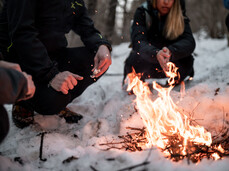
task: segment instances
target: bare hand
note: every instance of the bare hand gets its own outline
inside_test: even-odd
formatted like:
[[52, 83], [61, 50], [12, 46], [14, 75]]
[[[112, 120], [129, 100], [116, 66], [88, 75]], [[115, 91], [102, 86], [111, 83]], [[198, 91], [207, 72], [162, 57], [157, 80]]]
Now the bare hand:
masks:
[[104, 45], [101, 45], [98, 50], [95, 56], [94, 61], [94, 66], [92, 70], [93, 74], [93, 76], [97, 78], [98, 77], [102, 75], [109, 67], [111, 64], [111, 57], [109, 49]]
[[68, 94], [69, 89], [71, 90], [78, 84], [78, 80], [83, 80], [83, 77], [80, 76], [76, 74], [74, 74], [68, 71], [63, 71], [65, 72], [61, 72], [55, 76], [53, 80], [51, 82], [51, 87], [57, 91], [62, 92], [64, 94]]
[[0, 63], [0, 67], [11, 69], [18, 70], [16, 71], [22, 72], [22, 71], [19, 64], [9, 62], [3, 61], [1, 59]]
[[171, 54], [170, 50], [167, 48], [165, 47], [157, 53], [157, 59], [161, 67], [165, 73], [168, 71], [168, 67], [167, 64], [170, 60]]
[[27, 92], [24, 98], [18, 100], [26, 100], [31, 98], [31, 96], [32, 98], [35, 92], [35, 88], [36, 90], [34, 83], [32, 79], [32, 76], [27, 74], [28, 73], [23, 72], [22, 73], [25, 77], [27, 81]]

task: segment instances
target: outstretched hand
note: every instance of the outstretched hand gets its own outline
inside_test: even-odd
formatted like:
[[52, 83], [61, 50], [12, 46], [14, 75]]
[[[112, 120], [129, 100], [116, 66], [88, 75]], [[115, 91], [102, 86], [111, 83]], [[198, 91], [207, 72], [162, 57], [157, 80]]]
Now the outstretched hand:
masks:
[[32, 79], [32, 76], [26, 73], [27, 72], [22, 72], [21, 68], [19, 64], [5, 61], [3, 61], [1, 59], [0, 63], [0, 67], [4, 68], [11, 69], [15, 70], [23, 74], [27, 81], [27, 91], [23, 98], [18, 99], [18, 101], [25, 100], [32, 98], [35, 92], [35, 88], [36, 90], [34, 83]]
[[27, 74], [28, 73], [23, 72], [22, 73], [25, 77], [27, 81], [27, 92], [24, 98], [20, 99], [19, 98], [19, 102], [21, 100], [26, 100], [32, 98], [35, 92], [35, 88], [36, 90], [34, 83], [32, 79], [32, 76]]
[[50, 83], [51, 87], [55, 90], [63, 93], [64, 94], [68, 94], [68, 91], [71, 90], [78, 84], [78, 80], [83, 80], [83, 77], [80, 76], [76, 74], [74, 74], [68, 71], [63, 71], [65, 72], [61, 72], [56, 75]]
[[92, 70], [93, 74], [93, 76], [97, 78], [98, 77], [100, 76], [108, 69], [112, 62], [111, 59], [111, 57], [109, 49], [105, 45], [101, 45], [98, 50], [95, 56], [94, 61], [94, 66]]
[[168, 67], [167, 64], [170, 60], [171, 54], [170, 50], [166, 47], [162, 47], [164, 48], [158, 52], [157, 55], [157, 59], [161, 67], [165, 73], [170, 69]]

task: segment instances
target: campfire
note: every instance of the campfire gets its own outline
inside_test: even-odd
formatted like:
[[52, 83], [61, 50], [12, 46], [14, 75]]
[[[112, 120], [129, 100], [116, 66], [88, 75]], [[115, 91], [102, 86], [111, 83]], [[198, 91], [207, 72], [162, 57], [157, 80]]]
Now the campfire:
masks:
[[127, 90], [132, 91], [136, 96], [135, 102], [136, 104], [136, 110], [140, 115], [146, 128], [127, 128], [138, 132], [130, 133], [124, 136], [119, 136], [122, 140], [122, 141], [103, 144], [100, 145], [107, 145], [111, 148], [117, 148], [121, 149], [124, 148], [131, 151], [140, 151], [143, 149], [150, 148], [154, 146], [158, 147], [163, 152], [164, 156], [173, 160], [174, 161], [178, 161], [186, 158], [194, 163], [198, 162], [202, 159], [205, 158], [217, 160], [229, 155], [229, 137], [225, 137], [219, 142], [213, 142], [211, 133], [207, 131], [204, 127], [198, 125], [194, 125], [186, 114], [181, 112], [170, 96], [170, 93], [174, 86], [176, 79], [179, 78], [178, 68], [172, 63], [168, 63], [169, 71], [165, 73], [169, 79], [168, 80], [169, 87], [163, 87], [153, 81], [153, 89], [158, 92], [158, 97], [156, 100], [152, 100], [152, 93], [147, 83], [145, 83], [140, 80], [140, 74], [136, 74], [134, 71], [128, 75], [129, 81]]

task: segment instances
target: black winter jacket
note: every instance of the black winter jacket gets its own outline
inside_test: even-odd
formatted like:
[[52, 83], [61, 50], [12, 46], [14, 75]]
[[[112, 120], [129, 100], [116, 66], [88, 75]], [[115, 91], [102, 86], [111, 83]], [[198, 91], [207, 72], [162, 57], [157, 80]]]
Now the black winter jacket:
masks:
[[110, 47], [110, 44], [101, 36], [99, 31], [94, 28], [93, 22], [89, 17], [83, 0], [9, 0], [5, 0], [3, 11], [0, 16], [0, 47], [4, 52], [8, 51], [13, 53], [17, 59], [13, 59], [13, 61], [20, 63], [22, 69], [33, 76], [35, 81], [46, 82], [50, 81], [58, 72], [57, 64], [50, 59], [49, 54], [51, 53], [55, 53], [67, 46], [67, 41], [65, 36], [71, 29], [78, 34], [79, 34], [83, 42], [87, 48], [95, 53], [100, 45], [104, 44]]
[[185, 7], [184, 0], [181, 0], [181, 5], [183, 12], [184, 17], [185, 27], [183, 34], [179, 36], [176, 40], [171, 41], [166, 39], [163, 35], [163, 28], [166, 20], [166, 16], [158, 18], [158, 9], [153, 9], [152, 5], [149, 0], [147, 3], [148, 7], [147, 10], [152, 20], [152, 24], [151, 24], [150, 28], [147, 28], [146, 24], [146, 16], [145, 12], [146, 8], [142, 7], [137, 8], [136, 13], [135, 11], [134, 19], [132, 27], [131, 40], [132, 40], [133, 50], [139, 52], [141, 57], [148, 61], [148, 62], [157, 63], [156, 55], [158, 51], [164, 47], [168, 47], [172, 54], [171, 61], [175, 61], [185, 57], [189, 57], [195, 49], [195, 41], [189, 24], [189, 20], [185, 14]]

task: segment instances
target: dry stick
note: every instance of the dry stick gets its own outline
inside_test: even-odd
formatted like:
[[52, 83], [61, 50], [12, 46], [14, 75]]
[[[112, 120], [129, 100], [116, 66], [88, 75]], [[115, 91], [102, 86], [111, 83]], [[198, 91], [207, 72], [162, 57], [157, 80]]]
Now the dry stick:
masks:
[[[221, 129], [218, 133], [217, 135], [213, 136], [213, 141], [218, 140], [216, 139], [220, 137], [221, 134], [221, 137], [225, 137], [228, 133], [229, 129], [229, 127], [227, 128], [225, 124], [226, 124], [225, 118], [225, 114], [224, 107], [223, 108], [223, 125]], [[217, 142], [214, 143], [217, 144]]]
[[40, 160], [44, 162], [48, 160], [45, 158], [44, 159], [42, 158], [43, 148], [44, 135], [48, 133], [47, 132], [43, 132], [38, 135], [41, 135], [40, 148], [40, 152], [39, 156]]
[[[149, 152], [144, 162], [143, 163], [132, 166], [119, 170], [117, 171], [122, 171], [134, 169], [141, 166], [145, 166], [149, 164], [150, 162], [148, 160], [151, 154], [153, 148], [150, 148]], [[132, 129], [137, 130], [135, 128]], [[141, 129], [144, 130], [144, 129], [145, 128]]]
[[[113, 148], [114, 149], [123, 149], [131, 151], [142, 151], [142, 150], [139, 146], [138, 148], [138, 143], [141, 143], [146, 142], [146, 138], [143, 137], [145, 130], [145, 128], [140, 129], [140, 128], [127, 127], [127, 129], [135, 130], [139, 131], [135, 133], [127, 133], [127, 135], [117, 136], [122, 139], [123, 139], [123, 141], [117, 142], [111, 142], [100, 144], [102, 146], [107, 145], [109, 148], [106, 149], [106, 151]], [[121, 147], [115, 147], [115, 145], [121, 145]]]
[[99, 171], [91, 165], [90, 164], [90, 168], [94, 171]]

